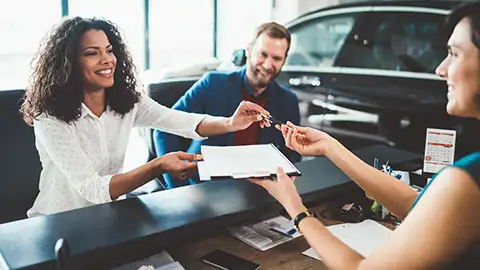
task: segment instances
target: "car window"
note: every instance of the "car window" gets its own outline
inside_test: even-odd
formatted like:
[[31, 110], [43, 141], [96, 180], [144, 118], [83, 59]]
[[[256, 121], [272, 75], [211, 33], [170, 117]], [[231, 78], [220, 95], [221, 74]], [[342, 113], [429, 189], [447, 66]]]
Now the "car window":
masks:
[[342, 46], [346, 38], [350, 32], [355, 22], [355, 15], [343, 15], [341, 16], [335, 16], [313, 20], [291, 28], [291, 46], [286, 63], [288, 65], [315, 66], [332, 66], [335, 57]]
[[[442, 15], [415, 13], [372, 13], [373, 19], [369, 24], [367, 34], [363, 33], [353, 33], [353, 39], [348, 40], [348, 46], [345, 46], [345, 50], [352, 50], [346, 53], [347, 57], [341, 57], [336, 65], [340, 66], [416, 72], [433, 73], [438, 64], [442, 61], [446, 54], [445, 44], [442, 35], [444, 19]], [[346, 55], [343, 51], [341, 55]]]

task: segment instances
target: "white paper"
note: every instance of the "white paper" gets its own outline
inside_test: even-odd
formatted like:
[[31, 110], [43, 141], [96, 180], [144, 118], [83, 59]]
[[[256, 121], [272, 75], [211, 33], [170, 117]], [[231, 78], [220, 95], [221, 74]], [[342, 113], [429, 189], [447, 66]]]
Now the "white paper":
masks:
[[181, 264], [177, 261], [178, 262], [172, 262], [172, 263], [155, 268], [155, 270], [185, 270]]
[[[249, 223], [235, 227], [229, 227], [228, 230], [232, 235], [248, 245], [263, 251], [267, 250], [298, 237], [302, 235], [295, 231], [295, 233], [287, 235], [278, 231], [288, 231], [289, 231], [294, 227], [290, 220], [282, 216], [277, 216], [275, 217]], [[271, 230], [275, 228], [277, 231]]]
[[406, 183], [404, 184], [410, 185], [410, 181], [409, 172], [405, 171], [396, 171], [394, 170], [392, 171], [393, 175], [401, 175], [400, 181]]
[[210, 175], [208, 171], [207, 165], [206, 165], [204, 161], [197, 161], [197, 167], [199, 175], [199, 179], [203, 180], [201, 181], [206, 181], [211, 180]]
[[164, 250], [160, 253], [147, 258], [130, 263], [117, 267], [110, 269], [113, 270], [127, 270], [138, 269], [142, 267], [143, 266], [147, 266], [158, 267], [169, 264], [175, 262], [171, 256]]
[[270, 144], [262, 144], [258, 145], [230, 146], [201, 146], [201, 150], [204, 160], [206, 166], [205, 171], [212, 177], [222, 177], [229, 176], [235, 178], [259, 177], [268, 176], [275, 174], [277, 167], [282, 167], [286, 173], [291, 173], [298, 172], [297, 170], [280, 151]]
[[[347, 223], [336, 225], [326, 227], [330, 232], [351, 248], [358, 252], [360, 254], [365, 257], [369, 256], [378, 246], [383, 241], [389, 236], [391, 235], [392, 231], [375, 221], [366, 219], [360, 223]], [[320, 260], [321, 260], [312, 248], [311, 248], [301, 254]]]
[[321, 260], [317, 255], [313, 248], [309, 248], [309, 249], [301, 253], [303, 254], [314, 259], [318, 260], [322, 261]]
[[423, 171], [429, 173], [436, 173], [444, 167], [453, 164], [454, 160], [456, 134], [455, 130], [434, 129], [428, 128], [426, 134], [425, 147], [424, 162]]

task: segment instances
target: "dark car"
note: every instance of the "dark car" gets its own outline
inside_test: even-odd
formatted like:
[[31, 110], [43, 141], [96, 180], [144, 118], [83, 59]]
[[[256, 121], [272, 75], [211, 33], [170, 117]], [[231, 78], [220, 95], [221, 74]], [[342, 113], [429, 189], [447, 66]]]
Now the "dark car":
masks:
[[[387, 2], [369, 2], [340, 5], [314, 11], [299, 17], [286, 25], [292, 35], [292, 43], [288, 58], [277, 80], [295, 91], [299, 98], [303, 124], [324, 130], [352, 148], [372, 144], [385, 144], [420, 153], [424, 151], [426, 128], [436, 128], [453, 129], [457, 131], [456, 157], [479, 149], [480, 141], [478, 120], [448, 116], [445, 111], [447, 88], [446, 81], [434, 75], [435, 69], [447, 54], [445, 36], [443, 32], [446, 15], [462, 1], [392, 1]], [[199, 78], [195, 77], [190, 79], [180, 78], [170, 79], [149, 85], [149, 93], [162, 104], [170, 105]], [[237, 51], [232, 61], [236, 66], [245, 64], [244, 53]], [[162, 102], [162, 98], [171, 103]]]

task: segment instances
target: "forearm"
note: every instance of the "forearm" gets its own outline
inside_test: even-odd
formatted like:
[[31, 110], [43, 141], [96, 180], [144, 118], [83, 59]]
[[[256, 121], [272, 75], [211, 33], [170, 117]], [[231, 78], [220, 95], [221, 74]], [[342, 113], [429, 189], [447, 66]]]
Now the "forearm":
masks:
[[120, 196], [128, 193], [143, 185], [153, 179], [157, 176], [161, 174], [156, 168], [154, 162], [158, 162], [157, 160], [153, 160], [139, 167], [128, 172], [115, 175], [111, 178], [109, 188], [110, 195], [113, 201]]
[[361, 160], [337, 141], [332, 139], [329, 149], [327, 151], [326, 156], [363, 189], [396, 216], [399, 218], [404, 219], [408, 213], [418, 193], [404, 183], [372, 167]]
[[[357, 269], [364, 258], [355, 251], [346, 245], [337, 238], [323, 225], [321, 221], [313, 217], [307, 217], [300, 221], [299, 228], [311, 247], [315, 250], [316, 254], [321, 258], [322, 262], [326, 265], [328, 269]], [[292, 217], [293, 218], [299, 213], [306, 209], [302, 204], [300, 207], [296, 207], [297, 210], [287, 210]]]
[[236, 130], [233, 130], [230, 118], [213, 116], [208, 116], [203, 119], [198, 125], [196, 129], [196, 131], [199, 135], [203, 137], [207, 137], [226, 133], [230, 132], [234, 132]]

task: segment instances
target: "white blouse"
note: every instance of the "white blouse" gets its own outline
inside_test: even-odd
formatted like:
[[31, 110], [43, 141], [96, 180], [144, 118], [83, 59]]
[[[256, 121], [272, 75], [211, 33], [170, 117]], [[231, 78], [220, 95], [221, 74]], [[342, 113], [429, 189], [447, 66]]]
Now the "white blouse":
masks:
[[109, 190], [109, 184], [112, 176], [121, 172], [124, 160], [130, 133], [133, 127], [146, 127], [158, 129], [178, 135], [194, 139], [204, 139], [195, 132], [198, 125], [207, 115], [188, 113], [170, 109], [157, 103], [147, 96], [142, 95], [139, 102], [135, 104], [133, 109], [122, 117], [114, 112], [108, 109], [99, 117], [95, 116], [82, 102], [82, 110], [80, 118], [72, 123], [68, 124], [52, 116], [44, 114], [34, 121], [34, 131], [36, 139], [36, 145], [42, 165], [39, 186], [40, 191], [32, 208], [27, 211], [28, 217], [65, 211], [111, 201]]

